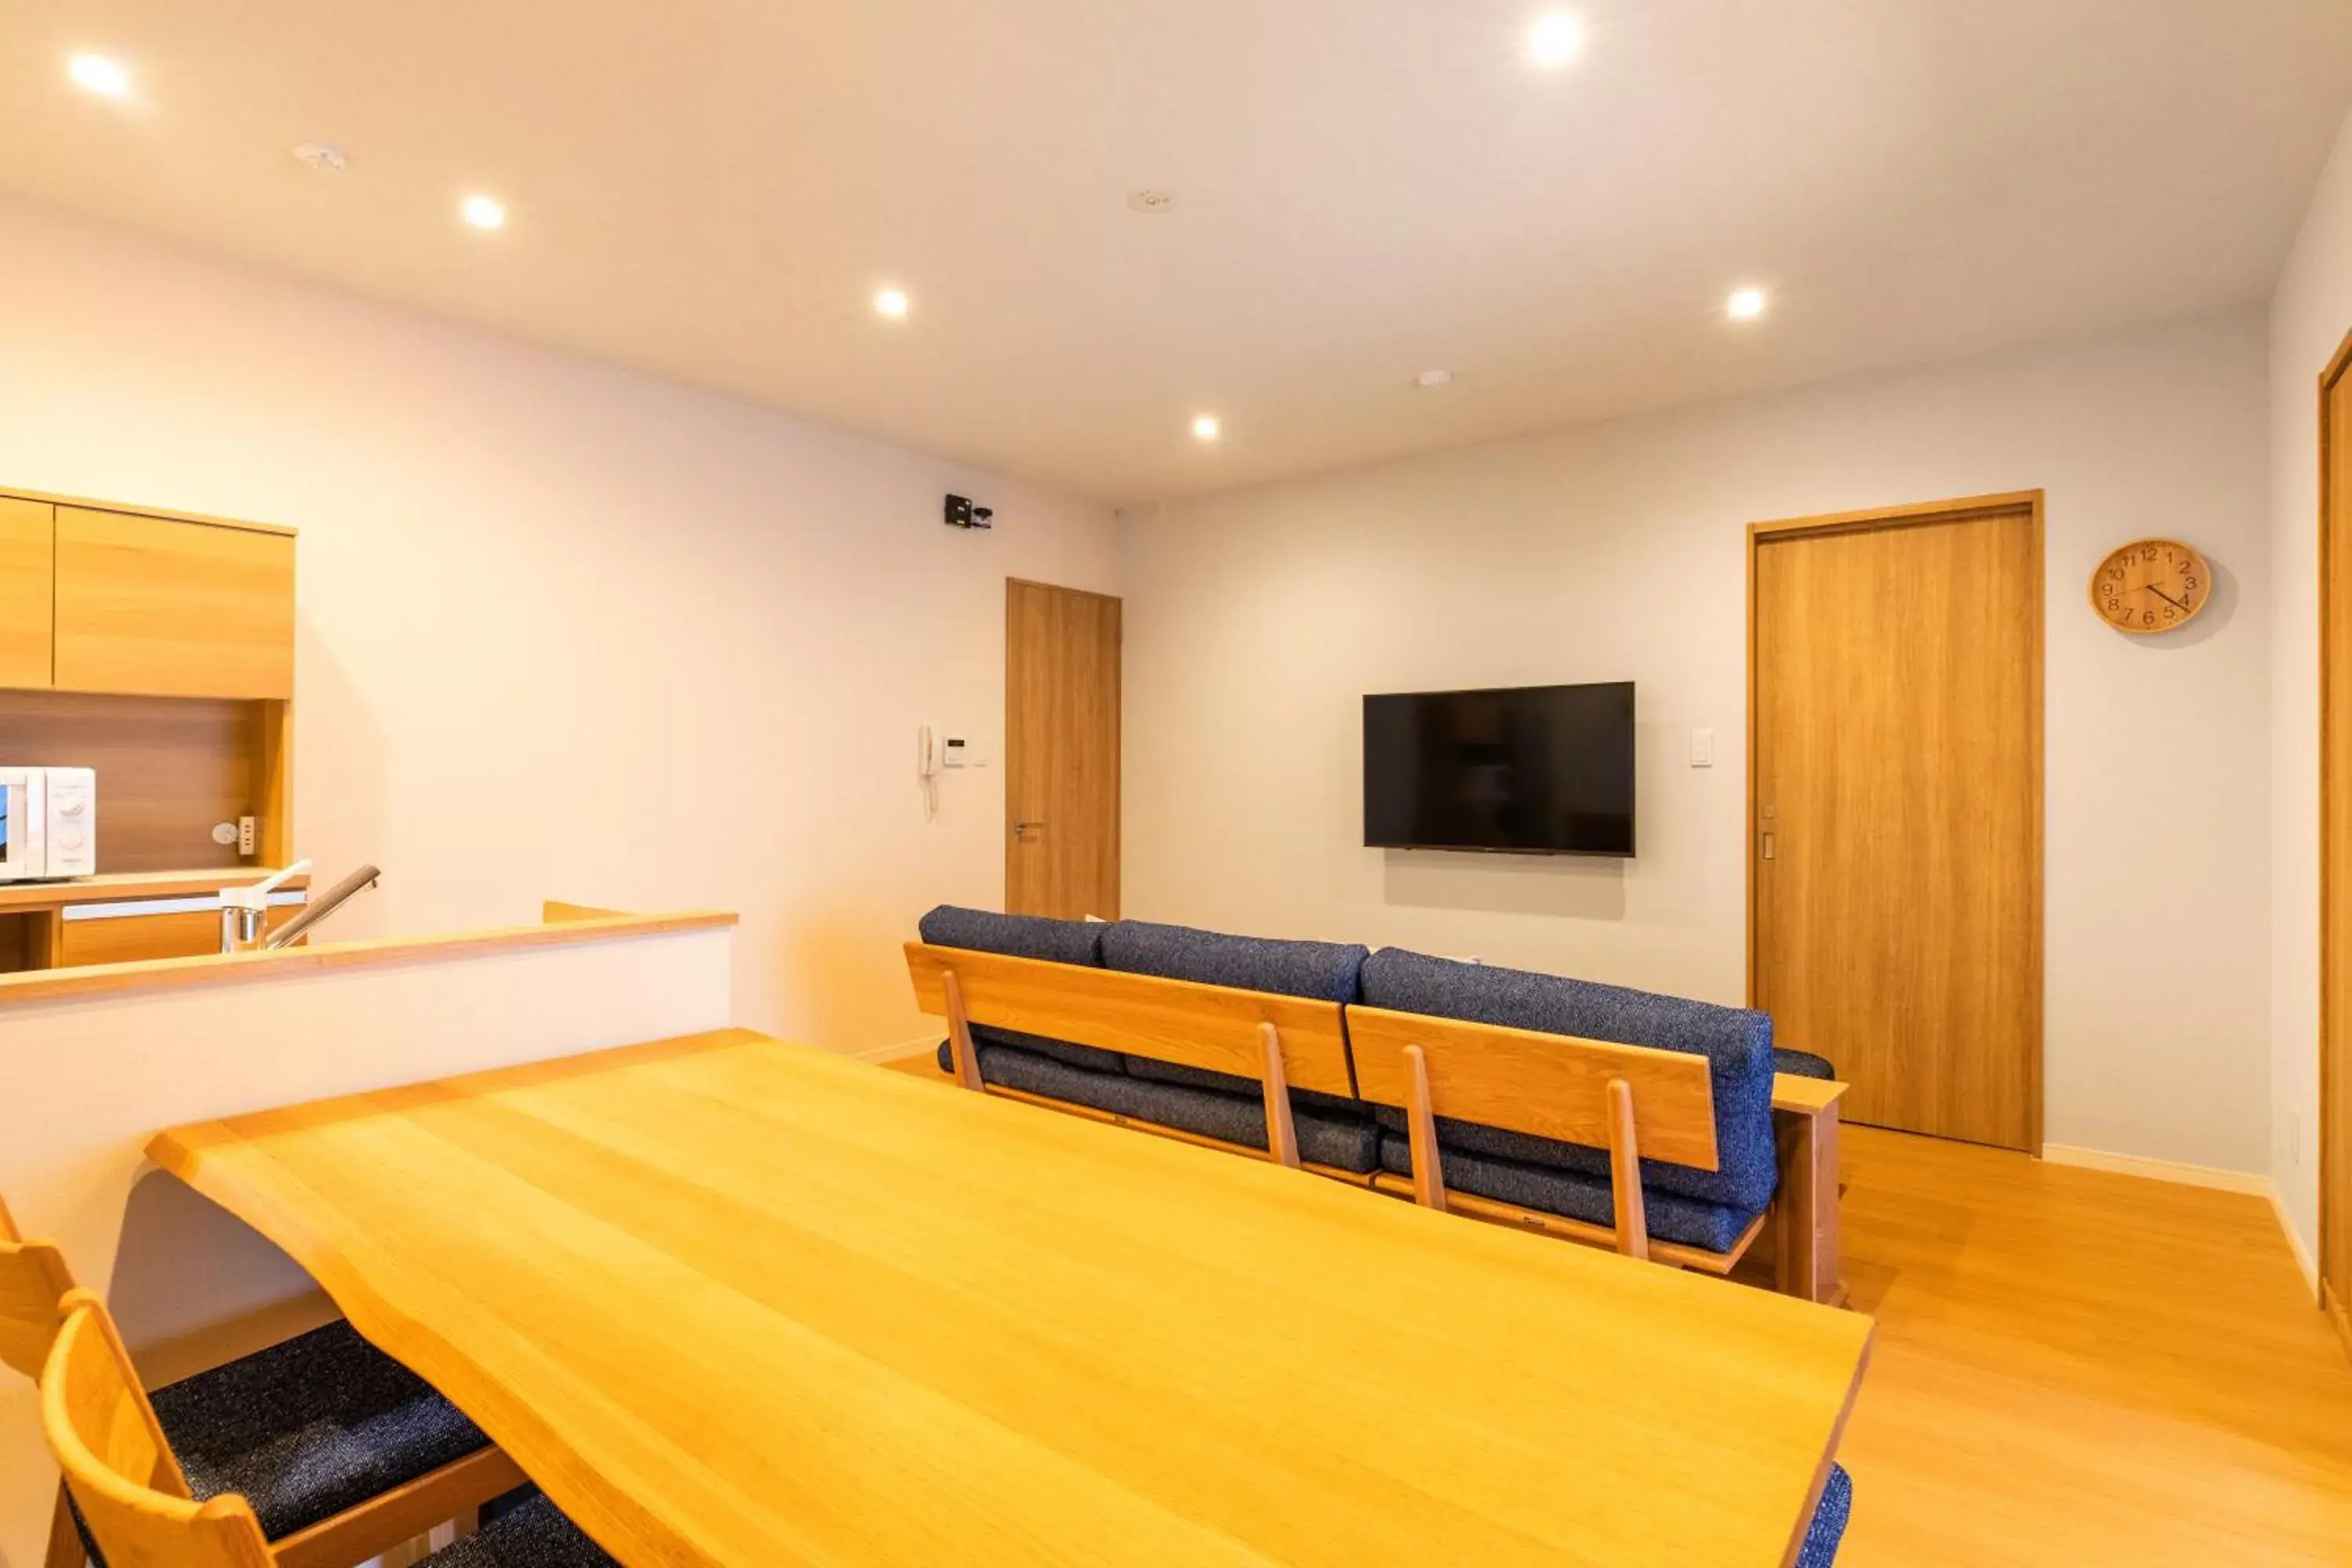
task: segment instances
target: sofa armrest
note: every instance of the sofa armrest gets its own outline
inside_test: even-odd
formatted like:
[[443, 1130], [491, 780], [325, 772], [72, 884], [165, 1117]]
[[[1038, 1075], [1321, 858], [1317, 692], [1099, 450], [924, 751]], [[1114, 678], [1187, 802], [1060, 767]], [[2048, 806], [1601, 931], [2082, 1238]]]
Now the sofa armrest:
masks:
[[1840, 1278], [1840, 1197], [1839, 1180], [1840, 1105], [1848, 1087], [1841, 1082], [1776, 1074], [1772, 1104], [1780, 1180], [1773, 1203], [1773, 1229], [1778, 1285], [1782, 1292], [1825, 1304], [1842, 1304], [1846, 1292]]
[[1786, 1074], [1775, 1074], [1772, 1105], [1774, 1110], [1810, 1114], [1836, 1106], [1845, 1095], [1850, 1086], [1843, 1082]]

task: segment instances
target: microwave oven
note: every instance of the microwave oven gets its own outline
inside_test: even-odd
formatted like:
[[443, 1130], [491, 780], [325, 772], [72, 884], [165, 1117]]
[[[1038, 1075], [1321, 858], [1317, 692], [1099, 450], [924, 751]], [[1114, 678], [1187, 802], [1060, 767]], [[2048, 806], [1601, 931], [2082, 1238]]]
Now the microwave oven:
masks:
[[96, 869], [97, 789], [94, 771], [87, 767], [0, 767], [0, 882], [93, 876]]

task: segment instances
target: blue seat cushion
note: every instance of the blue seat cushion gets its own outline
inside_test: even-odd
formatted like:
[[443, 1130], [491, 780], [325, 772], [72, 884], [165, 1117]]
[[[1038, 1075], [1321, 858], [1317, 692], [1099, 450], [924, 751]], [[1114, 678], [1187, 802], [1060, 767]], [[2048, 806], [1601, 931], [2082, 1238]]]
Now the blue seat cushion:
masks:
[[1852, 1479], [1842, 1466], [1833, 1464], [1794, 1568], [1832, 1568], [1850, 1517], [1853, 1491]]
[[547, 1498], [534, 1490], [522, 1500], [495, 1512], [484, 1509], [485, 1522], [475, 1533], [426, 1557], [419, 1568], [620, 1568], [615, 1559], [604, 1552]]
[[[1774, 1069], [1770, 1018], [1765, 1014], [1556, 976], [1441, 959], [1391, 947], [1372, 954], [1361, 968], [1363, 1001], [1375, 1007], [1702, 1055], [1709, 1060], [1720, 1167], [1715, 1172], [1643, 1159], [1644, 1192], [1670, 1193], [1752, 1215], [1768, 1205], [1777, 1183], [1776, 1148], [1770, 1110]], [[1478, 1124], [1441, 1119], [1439, 1136], [1444, 1151], [1606, 1177], [1607, 1152]], [[1403, 1131], [1402, 1112], [1382, 1108], [1380, 1121], [1392, 1131]]]
[[366, 1342], [348, 1322], [337, 1322], [153, 1392], [151, 1403], [198, 1500], [234, 1491], [249, 1500], [268, 1539], [278, 1540], [484, 1447], [488, 1440], [458, 1409], [408, 1369]]
[[[1088, 967], [1101, 967], [1101, 945], [1108, 923], [1013, 915], [941, 905], [926, 913], [919, 922], [919, 933], [925, 943]], [[1053, 1057], [1087, 1070], [1117, 1072], [1125, 1070], [1121, 1054], [1081, 1044], [976, 1025], [971, 1030], [975, 1042], [1010, 1046]], [[942, 1068], [951, 1071], [949, 1054], [942, 1047]]]
[[1818, 1079], [1833, 1080], [1836, 1077], [1834, 1067], [1827, 1058], [1810, 1053], [1776, 1047], [1773, 1051], [1774, 1066], [1776, 1073]]
[[[1116, 1073], [1092, 1073], [1051, 1057], [1008, 1047], [983, 1045], [979, 1048], [982, 1078], [988, 1082], [1253, 1148], [1267, 1148], [1263, 1095], [1255, 1082], [1243, 1096]], [[1338, 1110], [1306, 1105], [1294, 1094], [1293, 1118], [1303, 1162], [1368, 1174], [1378, 1168], [1378, 1133], [1370, 1119], [1356, 1102], [1315, 1097]]]
[[[1483, 1156], [1446, 1146], [1441, 1131], [1441, 1167], [1447, 1188], [1608, 1227], [1614, 1222], [1612, 1183], [1607, 1176]], [[1667, 1192], [1653, 1192], [1644, 1187], [1646, 1229], [1650, 1238], [1728, 1254], [1760, 1210], [1742, 1211]], [[1409, 1139], [1390, 1131], [1381, 1137], [1380, 1152], [1382, 1167], [1400, 1175], [1412, 1173]]]

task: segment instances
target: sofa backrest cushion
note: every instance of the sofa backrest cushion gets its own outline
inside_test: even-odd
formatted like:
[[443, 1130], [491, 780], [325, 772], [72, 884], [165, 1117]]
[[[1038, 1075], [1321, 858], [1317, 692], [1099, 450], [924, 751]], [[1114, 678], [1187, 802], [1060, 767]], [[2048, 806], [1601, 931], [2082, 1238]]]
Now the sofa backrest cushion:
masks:
[[[1708, 1058], [1717, 1126], [1718, 1169], [1713, 1172], [1643, 1160], [1644, 1184], [1696, 1198], [1752, 1211], [1769, 1201], [1777, 1178], [1771, 1110], [1773, 1063], [1770, 1018], [1761, 1013], [1562, 977], [1452, 961], [1392, 948], [1371, 954], [1361, 967], [1362, 1001], [1371, 1006], [1696, 1054]], [[1443, 1124], [1441, 1140], [1487, 1156], [1594, 1173], [1607, 1171], [1606, 1152], [1465, 1122]]]
[[[926, 943], [1099, 969], [1105, 923], [1005, 914], [942, 904], [925, 914], [919, 922], [919, 932]], [[981, 1043], [1012, 1046], [1046, 1055], [1071, 1066], [1096, 1071], [1124, 1072], [1124, 1059], [1119, 1053], [1017, 1031], [975, 1026], [971, 1034]]]
[[1318, 1000], [1353, 1004], [1360, 1000], [1360, 973], [1370, 950], [1361, 945], [1232, 935], [1172, 925], [1123, 920], [1102, 927], [1101, 961], [1104, 967], [1129, 973]]
[[[1370, 951], [1362, 945], [1238, 936], [1173, 925], [1122, 921], [1103, 927], [1102, 961], [1105, 967], [1124, 972], [1311, 999], [1351, 1003], [1360, 1000], [1360, 971]], [[1257, 1092], [1251, 1081], [1188, 1066], [1130, 1054], [1126, 1067], [1132, 1076], [1239, 1094]], [[1319, 1109], [1340, 1110], [1345, 1103], [1318, 1094], [1311, 1097]], [[1308, 1091], [1294, 1090], [1295, 1102], [1308, 1102]]]

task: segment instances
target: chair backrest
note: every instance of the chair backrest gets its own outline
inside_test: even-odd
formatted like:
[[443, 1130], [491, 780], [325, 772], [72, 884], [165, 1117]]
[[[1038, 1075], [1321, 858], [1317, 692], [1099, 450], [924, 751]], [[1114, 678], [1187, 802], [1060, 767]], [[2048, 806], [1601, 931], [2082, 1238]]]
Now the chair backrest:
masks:
[[1713, 1172], [1719, 1163], [1709, 1062], [1702, 1056], [1355, 1005], [1347, 1010], [1359, 1094], [1366, 1100], [1409, 1110], [1412, 1101], [1412, 1076], [1405, 1047], [1423, 1047], [1433, 1114], [1597, 1149], [1611, 1148], [1610, 1082], [1623, 1081], [1632, 1093], [1642, 1156]]
[[196, 1504], [162, 1433], [110, 1317], [95, 1294], [79, 1289], [65, 1298], [65, 1317], [40, 1379], [44, 1434], [94, 1540], [112, 1568], [273, 1568], [275, 1560], [249, 1503], [234, 1493]]
[[918, 1004], [925, 1013], [948, 1019], [958, 1077], [969, 1089], [982, 1087], [968, 1026], [977, 1025], [1053, 1038], [1254, 1079], [1265, 1086], [1270, 1151], [1286, 1164], [1297, 1164], [1287, 1093], [1289, 1086], [1345, 1097], [1354, 1094], [1341, 1004], [912, 942], [905, 948]]
[[24, 1241], [4, 1203], [0, 1200], [0, 1363], [37, 1382], [62, 1320], [58, 1302], [75, 1285], [60, 1251], [51, 1243]]

